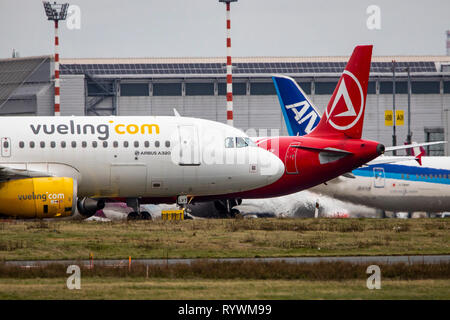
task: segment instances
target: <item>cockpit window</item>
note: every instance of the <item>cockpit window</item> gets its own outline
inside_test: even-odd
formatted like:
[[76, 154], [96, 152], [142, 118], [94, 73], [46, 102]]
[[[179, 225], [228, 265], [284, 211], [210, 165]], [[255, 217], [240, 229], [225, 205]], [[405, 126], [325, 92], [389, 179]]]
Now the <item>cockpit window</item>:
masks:
[[247, 137], [244, 138], [244, 139], [246, 142], [248, 146], [257, 147], [256, 143], [254, 141]]
[[241, 137], [236, 137], [236, 147], [238, 148], [247, 147], [248, 145], [247, 140], [246, 142], [245, 138]]
[[234, 148], [234, 138], [232, 137], [227, 137], [225, 140], [225, 148]]

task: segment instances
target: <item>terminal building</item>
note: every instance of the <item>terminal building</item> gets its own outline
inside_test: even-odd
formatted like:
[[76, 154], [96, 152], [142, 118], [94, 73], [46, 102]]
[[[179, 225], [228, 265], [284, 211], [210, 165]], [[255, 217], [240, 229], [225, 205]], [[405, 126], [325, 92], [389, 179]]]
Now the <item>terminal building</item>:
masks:
[[[226, 67], [224, 58], [126, 58], [110, 59], [99, 58], [95, 59], [61, 59], [61, 115], [67, 116], [128, 115], [173, 115], [174, 108], [182, 115], [226, 122]], [[392, 145], [392, 127], [385, 124], [385, 110], [393, 110], [393, 79], [392, 60], [396, 60], [395, 85], [396, 89], [395, 100], [396, 110], [403, 110], [405, 117], [404, 125], [396, 127], [398, 145], [406, 142], [407, 130], [408, 86], [406, 68], [409, 67], [411, 76], [411, 127], [413, 141], [423, 141], [450, 140], [449, 110], [450, 106], [450, 56], [397, 56], [393, 57], [373, 57], [366, 109], [363, 137], [379, 141], [388, 146]], [[234, 125], [241, 129], [267, 129], [269, 134], [287, 135], [286, 128], [271, 75], [281, 74], [293, 77], [310, 97], [318, 109], [323, 112], [349, 57], [234, 57], [233, 62], [233, 83]], [[0, 59], [0, 116], [50, 116], [54, 114], [54, 80], [53, 75], [54, 61], [52, 56]], [[428, 146], [428, 155], [449, 155], [448, 145]]]

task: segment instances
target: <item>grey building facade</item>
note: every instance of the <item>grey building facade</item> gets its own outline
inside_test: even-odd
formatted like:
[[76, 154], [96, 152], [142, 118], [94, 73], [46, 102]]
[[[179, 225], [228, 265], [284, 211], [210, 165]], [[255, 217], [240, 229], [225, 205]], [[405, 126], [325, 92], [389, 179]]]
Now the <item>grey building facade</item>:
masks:
[[[226, 123], [226, 95], [225, 62], [223, 58], [131, 58], [127, 59], [61, 59], [61, 115], [173, 115], [174, 108], [184, 116], [198, 117]], [[377, 140], [387, 145], [392, 145], [392, 127], [385, 126], [384, 111], [393, 109], [392, 60], [396, 60], [396, 109], [405, 111], [405, 126], [397, 126], [397, 144], [403, 144], [407, 135], [407, 87], [406, 66], [411, 70], [411, 126], [414, 141], [450, 140], [449, 110], [450, 106], [450, 56], [431, 57], [425, 56], [411, 57], [373, 57], [367, 101], [363, 137], [369, 139]], [[287, 131], [271, 77], [272, 74], [282, 74], [294, 77], [322, 113], [325, 108], [349, 57], [253, 57], [253, 58], [233, 58], [233, 81], [234, 125], [242, 129], [266, 129], [269, 133], [285, 135]], [[0, 115], [53, 115], [52, 57], [41, 57], [27, 69], [34, 70], [24, 79], [14, 79], [14, 83], [6, 74], [20, 73], [19, 62], [36, 58], [23, 58], [0, 60], [1, 87], [6, 88], [4, 83], [9, 83], [9, 89], [15, 86], [14, 90], [0, 90]], [[449, 155], [448, 145], [429, 147], [429, 155]]]

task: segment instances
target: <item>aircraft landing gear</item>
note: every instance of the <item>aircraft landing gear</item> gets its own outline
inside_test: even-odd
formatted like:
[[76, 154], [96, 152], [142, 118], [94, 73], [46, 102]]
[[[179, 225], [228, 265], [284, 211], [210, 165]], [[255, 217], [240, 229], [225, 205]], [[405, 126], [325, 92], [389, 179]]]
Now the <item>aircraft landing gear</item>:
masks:
[[184, 210], [184, 219], [193, 219], [192, 215], [189, 213], [191, 213], [191, 209], [188, 208], [187, 205], [190, 204], [193, 198], [192, 196], [190, 199], [189, 199], [187, 195], [179, 195], [177, 198], [176, 204], [180, 210]]
[[218, 211], [222, 218], [223, 217], [235, 218], [241, 212], [237, 209], [232, 208], [234, 207], [241, 204], [242, 203], [242, 199], [227, 199], [225, 200], [218, 200], [214, 201], [214, 206]]
[[127, 206], [133, 209], [135, 211], [130, 212], [128, 215], [127, 219], [130, 220], [152, 220], [152, 217], [149, 212], [145, 211], [140, 211], [140, 203], [138, 198], [127, 198], [126, 200]]

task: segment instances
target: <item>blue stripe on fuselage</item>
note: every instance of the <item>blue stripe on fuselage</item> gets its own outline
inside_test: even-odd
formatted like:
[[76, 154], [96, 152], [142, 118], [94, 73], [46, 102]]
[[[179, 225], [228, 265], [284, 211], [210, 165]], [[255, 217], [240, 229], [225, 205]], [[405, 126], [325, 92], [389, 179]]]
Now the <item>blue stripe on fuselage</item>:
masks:
[[444, 169], [438, 169], [426, 167], [411, 166], [394, 164], [378, 164], [356, 169], [351, 172], [356, 176], [374, 177], [374, 168], [380, 168], [384, 169], [384, 174], [386, 179], [392, 179], [410, 181], [416, 181], [432, 183], [445, 184], [450, 185], [450, 170]]

